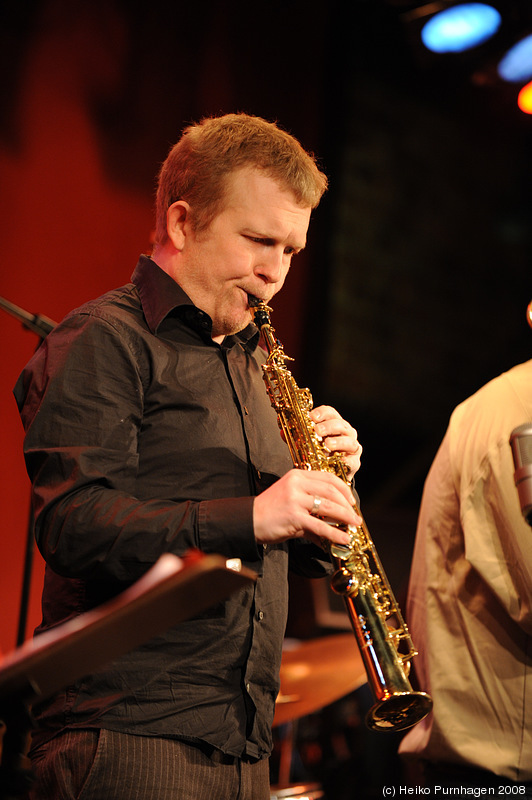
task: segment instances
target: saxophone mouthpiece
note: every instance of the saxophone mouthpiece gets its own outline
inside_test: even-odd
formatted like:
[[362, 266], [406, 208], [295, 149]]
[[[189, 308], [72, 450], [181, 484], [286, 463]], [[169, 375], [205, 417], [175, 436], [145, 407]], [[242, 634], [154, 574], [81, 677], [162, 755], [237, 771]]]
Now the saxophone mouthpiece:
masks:
[[271, 312], [271, 308], [266, 305], [265, 301], [253, 295], [248, 294], [248, 299], [249, 307], [253, 312], [255, 325], [261, 330], [265, 325], [269, 325], [270, 322], [269, 317], [269, 313]]

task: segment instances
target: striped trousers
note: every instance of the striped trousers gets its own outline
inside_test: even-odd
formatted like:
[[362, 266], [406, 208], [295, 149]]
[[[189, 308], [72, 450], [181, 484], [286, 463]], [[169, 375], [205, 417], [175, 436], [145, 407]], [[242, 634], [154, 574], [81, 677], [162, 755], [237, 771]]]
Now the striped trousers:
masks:
[[129, 735], [103, 729], [68, 731], [30, 752], [35, 781], [29, 800], [269, 800], [269, 763], [267, 759], [252, 763], [224, 755], [216, 750], [208, 756], [199, 748], [178, 740]]

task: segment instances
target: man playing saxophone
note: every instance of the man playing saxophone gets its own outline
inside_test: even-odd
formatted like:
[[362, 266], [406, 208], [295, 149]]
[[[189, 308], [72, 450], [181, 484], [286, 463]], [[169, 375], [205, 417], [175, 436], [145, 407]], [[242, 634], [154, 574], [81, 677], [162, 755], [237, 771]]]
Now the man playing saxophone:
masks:
[[[347, 526], [360, 524], [349, 484], [329, 472], [294, 469], [263, 384], [261, 367], [265, 360], [251, 316], [249, 294], [267, 302], [282, 288], [293, 257], [305, 247], [309, 220], [326, 187], [326, 178], [294, 138], [261, 118], [239, 114], [209, 119], [188, 128], [165, 160], [158, 179], [156, 243], [151, 257], [141, 256], [130, 283], [71, 312], [47, 338], [18, 380], [15, 393], [26, 432], [24, 450], [33, 489], [36, 540], [47, 563], [40, 632], [105, 601], [139, 578], [165, 551], [182, 555], [192, 548], [237, 559], [258, 573], [257, 582], [197, 618], [182, 623], [33, 708], [36, 724], [31, 754], [36, 780], [32, 797], [131, 800], [213, 800], [269, 800], [268, 759], [287, 608], [287, 568], [312, 577], [326, 574], [331, 565], [318, 540], [348, 545]], [[325, 447], [342, 455], [350, 479], [359, 467], [361, 450], [355, 430], [333, 409], [323, 405], [310, 413]]]

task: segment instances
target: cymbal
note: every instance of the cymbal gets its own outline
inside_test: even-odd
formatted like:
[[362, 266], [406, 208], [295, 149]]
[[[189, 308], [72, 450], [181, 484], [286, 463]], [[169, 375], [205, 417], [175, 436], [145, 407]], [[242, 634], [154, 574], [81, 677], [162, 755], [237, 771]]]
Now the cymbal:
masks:
[[301, 643], [283, 650], [280, 675], [281, 688], [276, 704], [274, 726], [300, 718], [324, 707], [357, 689], [367, 681], [364, 665], [353, 633], [327, 636]]

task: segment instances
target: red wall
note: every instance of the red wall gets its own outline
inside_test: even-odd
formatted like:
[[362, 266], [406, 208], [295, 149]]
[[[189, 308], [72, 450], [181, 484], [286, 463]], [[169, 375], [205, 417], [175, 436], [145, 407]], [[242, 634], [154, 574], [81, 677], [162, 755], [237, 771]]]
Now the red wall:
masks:
[[[2, 190], [2, 212], [0, 216], [0, 239], [2, 243], [2, 264], [0, 272], [0, 296], [32, 313], [42, 313], [56, 321], [82, 301], [128, 281], [139, 253], [148, 249], [152, 219], [151, 197], [138, 197], [112, 184], [105, 174], [99, 156], [96, 131], [91, 123], [84, 94], [84, 55], [79, 49], [80, 41], [47, 32], [35, 41], [24, 70], [15, 114], [20, 139], [17, 148], [0, 147], [0, 178]], [[11, 390], [18, 375], [40, 340], [36, 335], [24, 329], [17, 319], [0, 310], [0, 340], [2, 344], [2, 368], [0, 372], [0, 412], [3, 452], [0, 467], [0, 506], [2, 510], [2, 529], [0, 535], [0, 595], [3, 603], [0, 618], [0, 649], [5, 653], [15, 647], [25, 548], [29, 500], [29, 486], [21, 454], [22, 428]], [[43, 564], [36, 554], [27, 634], [39, 620], [39, 596]], [[103, 65], [109, 80], [113, 79], [111, 65]]]

